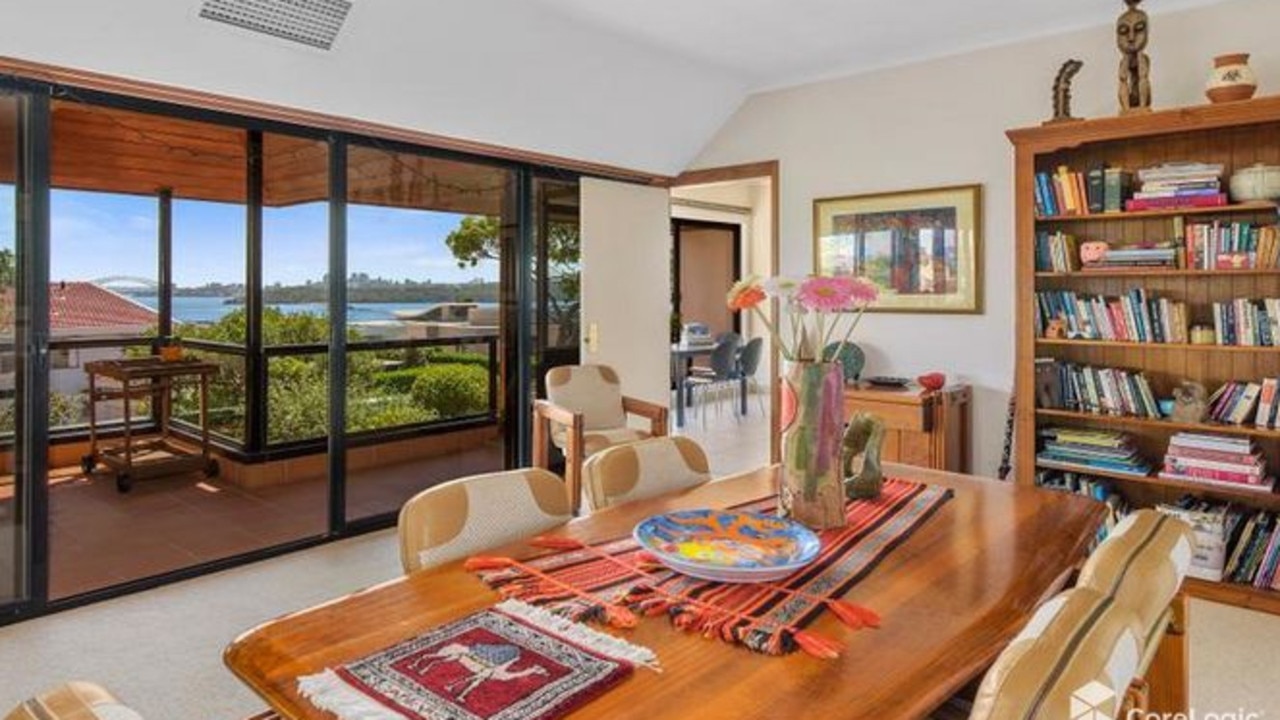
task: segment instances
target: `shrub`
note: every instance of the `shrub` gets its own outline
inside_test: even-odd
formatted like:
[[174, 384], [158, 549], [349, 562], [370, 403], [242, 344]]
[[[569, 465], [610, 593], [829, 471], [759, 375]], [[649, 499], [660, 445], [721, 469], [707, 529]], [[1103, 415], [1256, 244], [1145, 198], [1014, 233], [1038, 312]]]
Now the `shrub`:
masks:
[[456, 364], [473, 365], [488, 368], [489, 360], [487, 353], [431, 348], [427, 353], [428, 362], [434, 364]]
[[437, 411], [441, 419], [488, 413], [489, 404], [488, 397], [489, 374], [486, 368], [471, 365], [454, 363], [448, 364], [430, 365], [421, 369], [420, 375], [412, 387], [413, 399], [425, 408]]

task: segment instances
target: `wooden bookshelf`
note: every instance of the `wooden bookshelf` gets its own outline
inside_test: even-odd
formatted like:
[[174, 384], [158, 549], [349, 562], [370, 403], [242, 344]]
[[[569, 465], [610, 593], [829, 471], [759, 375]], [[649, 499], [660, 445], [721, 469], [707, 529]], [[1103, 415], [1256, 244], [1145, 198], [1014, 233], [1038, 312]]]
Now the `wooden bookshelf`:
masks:
[[[1035, 484], [1038, 429], [1050, 426], [1116, 428], [1128, 432], [1149, 463], [1158, 469], [1170, 435], [1181, 430], [1254, 438], [1274, 473], [1280, 474], [1280, 430], [1241, 426], [1090, 414], [1066, 410], [1038, 409], [1035, 405], [1035, 360], [1040, 357], [1144, 372], [1157, 398], [1167, 397], [1183, 379], [1202, 383], [1210, 393], [1227, 381], [1251, 381], [1280, 376], [1280, 348], [1050, 339], [1036, 337], [1036, 292], [1070, 290], [1113, 297], [1141, 287], [1151, 296], [1186, 302], [1190, 323], [1212, 325], [1212, 304], [1239, 298], [1280, 297], [1280, 269], [1213, 270], [1162, 268], [1129, 268], [1113, 271], [1037, 272], [1035, 253], [1037, 232], [1063, 230], [1080, 241], [1103, 240], [1117, 246], [1175, 239], [1175, 227], [1216, 220], [1276, 225], [1278, 209], [1275, 202], [1247, 202], [1217, 207], [1038, 217], [1035, 202], [1035, 174], [1067, 166], [1074, 172], [1105, 165], [1133, 171], [1177, 160], [1224, 164], [1224, 187], [1232, 172], [1259, 163], [1280, 164], [1280, 96], [1237, 103], [1210, 105], [1012, 130], [1007, 133], [1015, 149], [1016, 247], [1016, 383], [1017, 407], [1016, 480], [1025, 484]], [[1080, 469], [1081, 473], [1104, 478], [1136, 508], [1175, 500], [1187, 494], [1280, 511], [1280, 495], [1213, 485]], [[1188, 595], [1280, 613], [1280, 593], [1229, 584], [1197, 583], [1188, 583]]]

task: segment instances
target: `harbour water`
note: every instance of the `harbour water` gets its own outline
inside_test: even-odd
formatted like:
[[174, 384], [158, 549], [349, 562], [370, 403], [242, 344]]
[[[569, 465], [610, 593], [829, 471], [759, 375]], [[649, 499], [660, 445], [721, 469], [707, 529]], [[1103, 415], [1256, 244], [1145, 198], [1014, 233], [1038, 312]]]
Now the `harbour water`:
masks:
[[[176, 321], [196, 323], [215, 323], [225, 315], [238, 309], [241, 305], [228, 303], [225, 297], [205, 297], [175, 296], [173, 300], [173, 316]], [[434, 303], [354, 303], [348, 306], [348, 319], [351, 323], [395, 320], [394, 311], [422, 310]], [[269, 305], [289, 314], [303, 314], [325, 315], [327, 307], [325, 303], [286, 303]], [[158, 309], [158, 295], [130, 295], [132, 299], [154, 309]]]

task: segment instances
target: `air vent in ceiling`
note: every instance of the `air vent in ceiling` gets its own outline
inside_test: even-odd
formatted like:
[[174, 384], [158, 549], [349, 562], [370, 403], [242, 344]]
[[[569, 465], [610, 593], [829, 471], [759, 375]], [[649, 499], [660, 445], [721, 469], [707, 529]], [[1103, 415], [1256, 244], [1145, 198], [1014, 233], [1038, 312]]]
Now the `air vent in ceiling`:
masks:
[[348, 0], [204, 0], [200, 13], [202, 18], [221, 22], [326, 50], [330, 49], [352, 6]]

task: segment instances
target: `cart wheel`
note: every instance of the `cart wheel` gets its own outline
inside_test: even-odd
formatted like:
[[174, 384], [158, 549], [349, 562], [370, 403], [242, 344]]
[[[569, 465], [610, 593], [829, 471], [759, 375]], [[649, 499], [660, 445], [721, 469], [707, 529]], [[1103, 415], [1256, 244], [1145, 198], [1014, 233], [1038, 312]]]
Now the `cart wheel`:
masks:
[[216, 477], [220, 471], [219, 462], [215, 459], [210, 459], [206, 465], [204, 471], [205, 476], [208, 478]]
[[116, 485], [119, 493], [128, 493], [132, 489], [133, 481], [131, 477], [128, 474], [123, 473], [116, 475]]
[[94, 455], [90, 454], [82, 456], [80, 467], [85, 475], [91, 475], [96, 466], [96, 461]]

